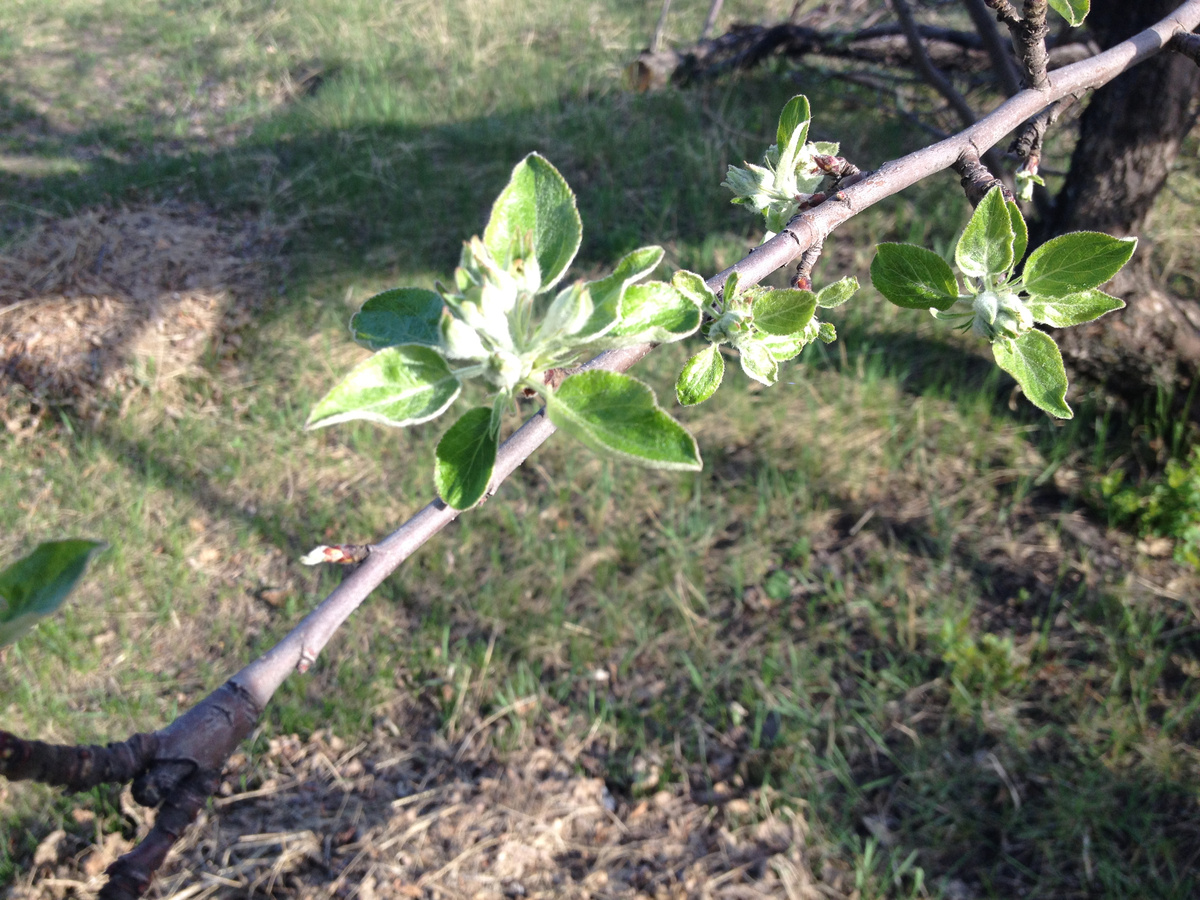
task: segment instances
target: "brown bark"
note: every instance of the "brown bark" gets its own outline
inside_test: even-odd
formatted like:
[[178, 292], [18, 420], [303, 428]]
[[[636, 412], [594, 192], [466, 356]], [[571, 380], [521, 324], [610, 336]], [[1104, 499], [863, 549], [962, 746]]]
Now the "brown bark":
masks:
[[[1042, 235], [1047, 237], [1069, 231], [1092, 230], [1118, 235], [1145, 234], [1146, 218], [1169, 173], [1196, 115], [1191, 109], [1200, 86], [1200, 66], [1179, 54], [1165, 53], [1148, 60], [1096, 92], [1082, 117], [1080, 138], [1072, 158], [1069, 174]], [[1128, 309], [1087, 326], [1065, 330], [1056, 335], [1071, 366], [1125, 394], [1144, 392], [1159, 383], [1179, 388], [1189, 386], [1200, 365], [1200, 307], [1196, 302], [1169, 295], [1156, 286], [1148, 244], [1144, 240], [1131, 264], [1109, 288], [1128, 302]], [[1105, 49], [1168, 14], [1178, 5], [1177, 0], [1144, 0], [1136, 5], [1116, 0], [1095, 0], [1087, 24]]]

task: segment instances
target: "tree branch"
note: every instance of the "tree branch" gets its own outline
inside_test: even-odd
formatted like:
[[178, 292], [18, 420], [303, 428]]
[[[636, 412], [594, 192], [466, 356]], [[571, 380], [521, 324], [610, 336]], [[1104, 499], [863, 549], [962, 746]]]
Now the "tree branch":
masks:
[[1021, 20], [1019, 15], [1014, 7], [1006, 0], [984, 0], [987, 6], [994, 10], [997, 15], [997, 20], [1010, 28], [1017, 26]]
[[1023, 8], [1023, 16], [1018, 23], [1008, 23], [1012, 34], [1017, 57], [1023, 71], [1023, 76], [1027, 87], [1036, 90], [1045, 90], [1049, 84], [1048, 73], [1049, 60], [1045, 38], [1049, 31], [1046, 21], [1048, 6], [1047, 0], [1025, 0]]
[[924, 45], [910, 7], [907, 0], [891, 0], [891, 4], [907, 41], [915, 64], [927, 82], [944, 97], [959, 117], [965, 127], [973, 125], [977, 119], [974, 110], [962, 95], [949, 80], [933, 63]]
[[1021, 91], [1021, 80], [1011, 52], [1011, 44], [1002, 37], [996, 23], [996, 19], [989, 12], [985, 0], [965, 0], [966, 6], [986, 51], [991, 59], [993, 67], [1006, 95], [1011, 96]]
[[[291, 671], [309, 666], [342, 623], [404, 560], [460, 514], [436, 499], [379, 544], [344, 582], [274, 647], [164, 729], [129, 739], [127, 761], [103, 773], [123, 782], [136, 764], [145, 764], [135, 779], [135, 799], [150, 806], [162, 802], [155, 828], [145, 840], [109, 868], [110, 880], [100, 896], [125, 899], [142, 894], [170, 848], [217, 785], [218, 773], [235, 747], [251, 732], [263, 708]], [[933, 174], [986, 151], [1024, 121], [1058, 99], [1104, 83], [1160, 50], [1176, 35], [1200, 25], [1200, 0], [1187, 0], [1170, 17], [1096, 57], [1057, 71], [1044, 91], [1024, 90], [963, 132], [917, 152], [885, 164], [819, 206], [795, 217], [785, 230], [734, 265], [706, 281], [719, 290], [730, 272], [738, 271], [743, 285], [751, 286], [821, 243], [836, 227], [854, 215]], [[500, 448], [488, 496], [556, 430], [541, 411], [524, 423]], [[30, 756], [45, 746], [0, 733], [0, 771], [19, 777], [39, 777], [40, 770]], [[644, 345], [603, 353], [583, 366], [624, 372], [652, 349]], [[79, 781], [71, 777], [54, 782], [72, 787], [93, 783], [94, 773]]]
[[1191, 59], [1200, 66], [1200, 34], [1188, 33], [1181, 33], [1172, 38], [1168, 45], [1168, 49], [1181, 54]]

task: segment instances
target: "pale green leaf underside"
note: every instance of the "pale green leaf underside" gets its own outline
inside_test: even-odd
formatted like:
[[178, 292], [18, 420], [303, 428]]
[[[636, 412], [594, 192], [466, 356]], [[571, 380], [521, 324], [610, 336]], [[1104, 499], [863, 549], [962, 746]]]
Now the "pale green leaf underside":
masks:
[[952, 269], [940, 256], [924, 248], [909, 244], [883, 243], [878, 246], [870, 270], [873, 286], [892, 303], [903, 308], [928, 309], [932, 307], [943, 310], [953, 305], [958, 295], [958, 284]]
[[725, 368], [724, 359], [717, 346], [710, 343], [707, 348], [696, 354], [688, 360], [681, 371], [676, 384], [677, 401], [682, 405], [691, 406], [704, 402], [714, 394], [723, 379]]
[[1060, 351], [1054, 341], [1044, 332], [1033, 330], [1014, 340], [997, 340], [992, 347], [997, 364], [1017, 380], [1026, 396], [1035, 406], [1056, 417], [1068, 419], [1073, 417], [1073, 412], [1064, 400], [1068, 383]]
[[740, 361], [743, 372], [752, 379], [768, 386], [773, 385], [778, 379], [778, 364], [767, 345], [762, 340], [748, 340], [739, 345]]
[[1049, 5], [1073, 26], [1077, 26], [1083, 23], [1090, 10], [1090, 0], [1049, 0]]
[[1020, 262], [1024, 257], [1028, 244], [1028, 229], [1018, 205], [1013, 201], [1005, 201], [1014, 235], [1013, 252], [1014, 265]]
[[[804, 335], [778, 336], [764, 335], [757, 341], [758, 345], [765, 348], [776, 362], [783, 362], [794, 358], [802, 351], [809, 341], [808, 336]], [[829, 323], [821, 323], [825, 325]]]
[[817, 293], [817, 305], [822, 308], [835, 308], [845, 303], [858, 291], [860, 285], [856, 277], [846, 276], [838, 281], [823, 288]]
[[660, 282], [630, 285], [626, 290], [621, 304], [621, 320], [602, 338], [602, 342], [619, 344], [672, 342], [683, 339], [697, 330], [701, 321], [700, 309], [691, 298], [668, 284]]
[[1058, 327], [1067, 327], [1087, 323], [1107, 313], [1125, 307], [1124, 301], [1096, 289], [1092, 289], [1058, 298], [1032, 297], [1028, 303], [1035, 321]]
[[620, 260], [612, 273], [604, 278], [588, 284], [593, 304], [593, 315], [579, 333], [581, 340], [602, 335], [619, 320], [622, 298], [628, 286], [649, 274], [659, 265], [664, 254], [663, 248], [656, 246], [648, 246], [632, 251]]
[[36, 621], [55, 612], [78, 582], [93, 556], [108, 547], [104, 542], [85, 539], [69, 539], [41, 543], [31, 553], [0, 571], [0, 647], [12, 643], [29, 630]]
[[703, 309], [709, 309], [716, 301], [716, 296], [702, 277], [696, 273], [686, 270], [680, 270], [673, 275], [671, 283], [674, 288], [683, 294], [697, 306]]
[[513, 260], [532, 250], [541, 272], [541, 291], [553, 287], [563, 275], [579, 248], [582, 228], [573, 193], [559, 172], [544, 157], [531, 153], [514, 168], [509, 182], [495, 202], [484, 235], [484, 242], [502, 268], [509, 268]]
[[436, 447], [435, 482], [439, 495], [452, 508], [462, 510], [474, 506], [486, 492], [494, 468], [498, 445], [498, 432], [494, 426], [493, 407], [477, 407], [465, 412], [443, 436]]
[[550, 420], [558, 427], [602, 455], [613, 455], [656, 468], [683, 470], [699, 470], [702, 466], [695, 440], [684, 428], [659, 407], [650, 388], [630, 376], [601, 370], [591, 370], [568, 377], [548, 399], [546, 408]]
[[305, 426], [310, 429], [357, 419], [401, 427], [428, 421], [440, 415], [457, 397], [462, 387], [441, 356], [432, 349], [416, 346], [400, 346], [379, 351], [357, 366], [314, 407]]
[[1000, 188], [994, 186], [977, 206], [956, 246], [955, 261], [961, 271], [969, 277], [983, 278], [1004, 274], [1012, 267], [1014, 254], [1014, 233], [1009, 211]]

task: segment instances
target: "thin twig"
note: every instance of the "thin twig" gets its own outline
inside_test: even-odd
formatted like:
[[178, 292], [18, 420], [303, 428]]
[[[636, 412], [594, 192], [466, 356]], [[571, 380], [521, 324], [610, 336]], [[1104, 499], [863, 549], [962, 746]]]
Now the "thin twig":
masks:
[[971, 106], [945, 75], [933, 63], [924, 45], [910, 7], [907, 0], [891, 0], [891, 4], [907, 41], [915, 64], [927, 82], [944, 97], [959, 117], [964, 126], [968, 127], [974, 124], [977, 118]]
[[667, 23], [671, 0], [663, 0], [659, 18], [649, 46], [649, 51], [656, 54], [660, 50]]
[[965, 0], [966, 6], [982, 42], [991, 59], [996, 76], [1007, 96], [1012, 96], [1021, 90], [1020, 76], [1011, 53], [1011, 43], [1005, 40], [997, 27], [996, 20], [989, 12], [985, 0]]
[[1030, 162], [1035, 175], [1040, 159], [1042, 146], [1045, 133], [1073, 103], [1079, 99], [1078, 95], [1070, 95], [1058, 100], [1026, 123], [1011, 144], [1008, 152], [1014, 155], [1029, 167]]
[[711, 35], [723, 5], [723, 0], [712, 0], [708, 13], [698, 39], [700, 41], [707, 40]]
[[812, 290], [812, 282], [811, 275], [814, 267], [821, 254], [823, 248], [823, 244], [816, 244], [802, 253], [795, 273], [789, 281], [791, 287], [803, 290]]
[[1020, 22], [1020, 17], [1016, 10], [1008, 0], [984, 0], [987, 6], [996, 12], [998, 21], [1004, 24], [1010, 28], [1017, 26]]

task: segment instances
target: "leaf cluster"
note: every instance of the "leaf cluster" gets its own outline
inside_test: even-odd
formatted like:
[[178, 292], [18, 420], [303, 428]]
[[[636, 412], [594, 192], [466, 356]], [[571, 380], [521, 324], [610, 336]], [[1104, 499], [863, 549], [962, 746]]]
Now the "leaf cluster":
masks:
[[762, 166], [744, 162], [742, 167], [730, 165], [723, 185], [734, 193], [733, 203], [745, 205], [764, 216], [768, 233], [766, 239], [781, 231], [799, 211], [803, 203], [812, 197], [826, 177], [826, 172], [817, 165], [816, 156], [837, 156], [839, 144], [832, 142], [807, 142], [811, 119], [810, 103], [804, 95], [796, 95], [785, 106], [778, 121], [776, 142], [767, 149]]
[[651, 388], [628, 375], [601, 371], [569, 372], [555, 389], [556, 377], [596, 350], [683, 339], [701, 326], [701, 308], [695, 296], [664, 282], [643, 281], [662, 261], [663, 249], [651, 246], [632, 251], [603, 279], [560, 284], [581, 243], [582, 226], [573, 194], [562, 175], [543, 157], [532, 153], [515, 166], [509, 181], [495, 202], [483, 235], [466, 242], [451, 287], [390, 289], [367, 300], [350, 322], [355, 339], [376, 352], [357, 366], [314, 407], [307, 424], [310, 429], [356, 419], [404, 428], [442, 416], [472, 379], [490, 391], [491, 401], [466, 411], [443, 436], [436, 450], [435, 479], [441, 498], [455, 509], [467, 509], [486, 495], [495, 463], [503, 417], [518, 392], [542, 395], [551, 422], [597, 452], [667, 469], [700, 469], [701, 463], [693, 437], [658, 406]]
[[954, 261], [963, 278], [961, 283], [950, 265], [934, 252], [911, 244], [881, 243], [871, 265], [872, 283], [890, 302], [907, 309], [928, 309], [936, 318], [950, 320], [990, 341], [997, 364], [1017, 380], [1030, 402], [1059, 419], [1074, 415], [1066, 402], [1067, 378], [1059, 348], [1048, 334], [1035, 328], [1035, 323], [1061, 327], [1083, 324], [1124, 306], [1123, 301], [1098, 290], [1127, 263], [1136, 248], [1137, 238], [1116, 238], [1096, 232], [1076, 232], [1052, 239], [1031, 252], [1019, 275], [1016, 270], [1027, 249], [1028, 230], [1018, 207], [996, 186], [980, 202], [956, 245]]
[[677, 399], [684, 406], [696, 405], [710, 398], [723, 381], [725, 363], [719, 347], [727, 344], [737, 351], [743, 372], [752, 379], [769, 386], [778, 381], [778, 364], [796, 357], [814, 338], [829, 343], [837, 338], [833, 324], [819, 322], [815, 315], [817, 307], [832, 308], [845, 302], [859, 289], [857, 278], [846, 277], [816, 293], [808, 290], [752, 288], [740, 292], [737, 272], [728, 275], [719, 299], [702, 280], [687, 273], [678, 273], [673, 283], [681, 290], [692, 293], [708, 315], [700, 333], [709, 342], [707, 347], [690, 358], [681, 371], [676, 384]]

